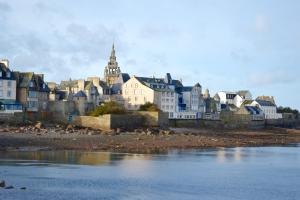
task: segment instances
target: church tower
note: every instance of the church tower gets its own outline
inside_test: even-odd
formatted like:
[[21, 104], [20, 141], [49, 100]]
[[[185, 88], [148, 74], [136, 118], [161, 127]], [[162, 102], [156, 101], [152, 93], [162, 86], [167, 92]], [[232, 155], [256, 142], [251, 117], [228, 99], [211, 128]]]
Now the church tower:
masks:
[[104, 76], [105, 80], [108, 85], [113, 85], [118, 78], [121, 73], [120, 67], [118, 66], [118, 62], [116, 60], [114, 44], [113, 43], [110, 59], [107, 65], [104, 70]]

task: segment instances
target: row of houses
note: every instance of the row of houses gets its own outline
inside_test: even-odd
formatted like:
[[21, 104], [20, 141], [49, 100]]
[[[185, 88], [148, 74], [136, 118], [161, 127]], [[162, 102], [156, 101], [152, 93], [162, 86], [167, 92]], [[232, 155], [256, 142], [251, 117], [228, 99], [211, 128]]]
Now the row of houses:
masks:
[[48, 102], [75, 102], [77, 106], [73, 113], [80, 115], [84, 115], [102, 103], [108, 101], [115, 101], [122, 105], [128, 110], [138, 110], [140, 106], [146, 103], [152, 103], [157, 105], [160, 110], [169, 113], [169, 118], [182, 119], [218, 119], [219, 114], [223, 110], [252, 115], [254, 119], [277, 119], [283, 117], [277, 113], [277, 108], [273, 97], [263, 96], [254, 99], [248, 90], [233, 92], [228, 92], [222, 91], [211, 97], [208, 88], [204, 92], [200, 83], [196, 83], [192, 86], [184, 86], [181, 80], [173, 79], [170, 73], [166, 73], [164, 77], [151, 77], [131, 76], [126, 73], [122, 73], [116, 58], [114, 45], [107, 65], [104, 69], [104, 78], [96, 77], [89, 77], [85, 79], [75, 80], [70, 79], [61, 81], [59, 84], [52, 82], [44, 82], [44, 74], [36, 74], [32, 72], [27, 73], [23, 72], [14, 72], [10, 70], [8, 60], [2, 60], [0, 63], [1, 70], [0, 83], [0, 98], [1, 112], [46, 112], [51, 109]]

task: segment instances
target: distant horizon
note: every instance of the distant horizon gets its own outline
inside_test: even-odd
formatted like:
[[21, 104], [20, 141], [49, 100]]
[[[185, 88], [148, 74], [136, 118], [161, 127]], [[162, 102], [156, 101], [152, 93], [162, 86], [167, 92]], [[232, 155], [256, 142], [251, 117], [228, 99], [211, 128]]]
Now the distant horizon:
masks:
[[152, 1], [114, 0], [110, 2], [91, 0], [87, 3], [55, 0], [48, 2], [37, 0], [20, 1], [16, 0], [6, 1], [0, 0], [0, 25], [3, 29], [0, 33], [0, 59], [7, 58], [10, 62], [10, 68], [14, 71], [28, 71], [45, 74], [45, 81], [58, 83], [62, 80], [75, 79], [85, 79], [92, 76], [103, 78], [103, 71], [108, 61], [112, 44], [115, 43], [117, 60], [122, 72], [130, 75], [164, 77], [165, 73], [170, 73], [173, 79], [182, 79], [184, 86], [191, 86], [198, 82], [202, 85], [203, 91], [207, 88], [212, 96], [219, 91], [228, 91], [249, 90], [255, 98], [262, 95], [274, 96], [277, 106], [289, 107], [300, 110], [299, 78], [300, 70], [300, 34], [299, 19], [300, 2], [289, 0], [284, 2], [277, 0], [271, 2], [266, 0], [260, 1], [237, 2], [232, 0], [222, 2], [205, 0], [199, 1], [194, 0], [184, 1]]

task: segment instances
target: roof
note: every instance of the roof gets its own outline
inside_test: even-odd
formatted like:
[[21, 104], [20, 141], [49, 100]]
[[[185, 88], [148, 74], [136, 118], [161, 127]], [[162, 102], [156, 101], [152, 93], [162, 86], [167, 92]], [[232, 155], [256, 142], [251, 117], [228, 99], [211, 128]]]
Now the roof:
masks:
[[245, 106], [246, 110], [252, 114], [260, 114], [261, 113], [260, 109], [254, 106]]
[[242, 105], [252, 104], [253, 102], [253, 100], [247, 100], [243, 101]]
[[121, 76], [123, 80], [123, 83], [127, 82], [130, 78], [129, 74], [127, 73], [121, 73]]
[[84, 92], [81, 90], [75, 94], [74, 97], [87, 97], [85, 93], [86, 92]]
[[[6, 65], [2, 63], [0, 63], [0, 70], [2, 73], [2, 74], [0, 78], [0, 79], [15, 80], [15, 76], [14, 75], [8, 67], [6, 67]], [[10, 77], [7, 77], [7, 74], [10, 73]]]
[[[13, 72], [14, 76], [16, 77], [17, 83], [17, 87], [20, 88], [29, 88], [32, 90], [34, 90], [42, 92], [50, 92], [50, 90], [48, 86], [44, 81], [43, 79], [43, 75], [39, 74], [35, 74], [32, 72]], [[33, 82], [33, 86], [31, 86], [30, 82]]]
[[200, 83], [196, 83], [194, 87], [201, 87]]
[[91, 81], [84, 81], [84, 90], [90, 90], [93, 85]]
[[264, 106], [273, 106], [271, 107], [277, 106], [275, 104], [269, 101], [264, 100], [256, 99], [256, 101], [259, 105]]

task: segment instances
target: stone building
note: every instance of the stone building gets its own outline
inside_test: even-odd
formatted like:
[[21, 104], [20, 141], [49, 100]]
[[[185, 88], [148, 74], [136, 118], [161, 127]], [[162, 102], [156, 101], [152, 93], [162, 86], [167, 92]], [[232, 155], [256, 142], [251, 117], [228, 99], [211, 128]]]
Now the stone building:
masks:
[[47, 110], [49, 99], [49, 94], [50, 90], [47, 85], [44, 81], [44, 75], [42, 74], [36, 74], [32, 72], [13, 72], [14, 77], [16, 78], [17, 86], [17, 93], [16, 97], [18, 101], [22, 104], [26, 111], [33, 112], [46, 112]]
[[178, 99], [179, 95], [176, 91], [177, 87], [182, 87], [182, 84], [177, 80], [172, 80], [170, 75], [168, 73], [165, 78], [143, 77], [138, 77], [134, 76], [127, 81], [122, 87], [122, 92], [123, 90], [122, 96], [124, 101], [124, 105], [126, 109], [131, 110], [138, 110], [140, 106], [148, 102], [156, 104], [162, 111], [167, 112], [177, 112]]

